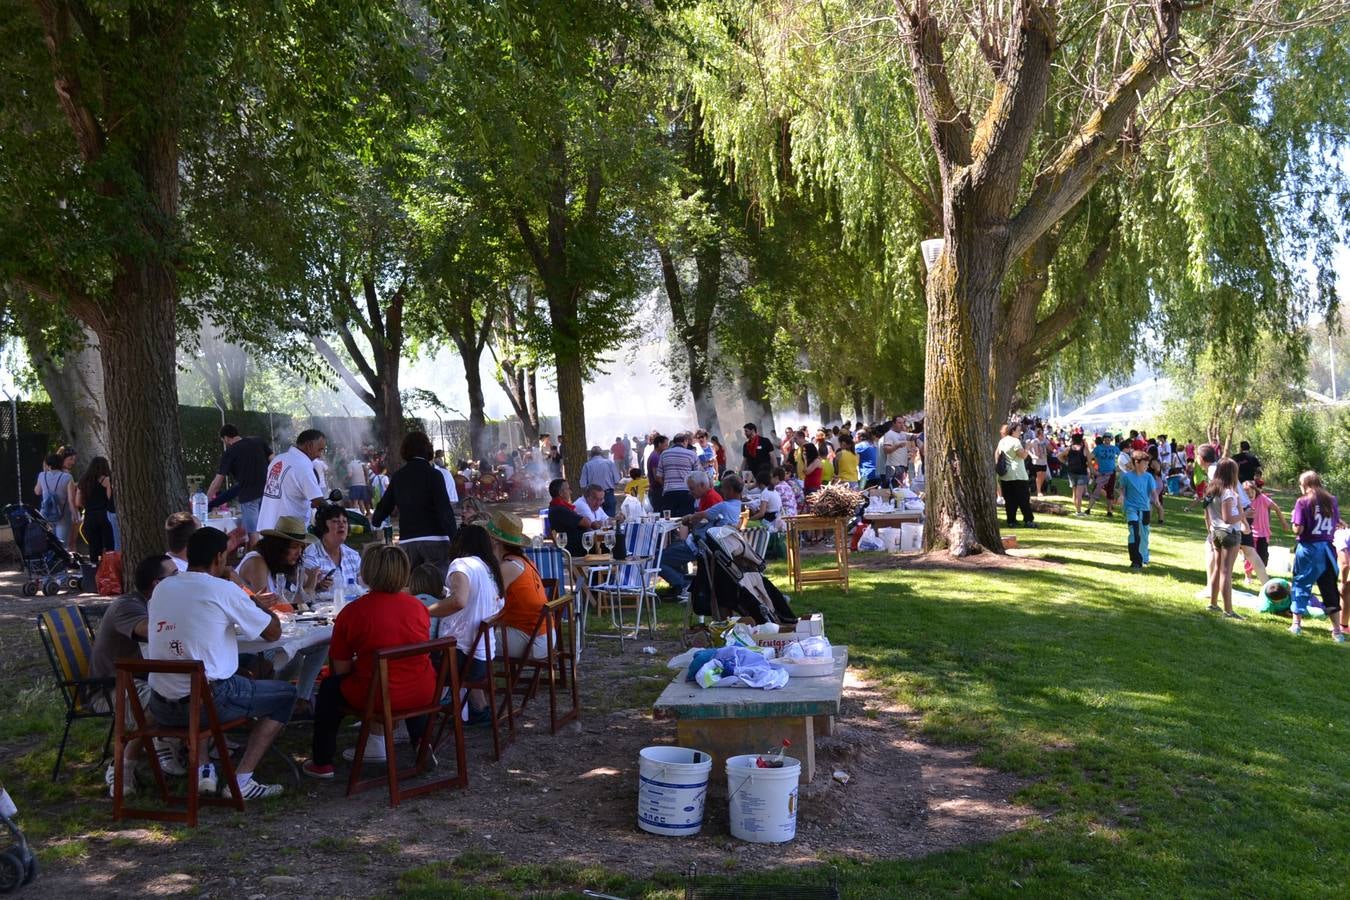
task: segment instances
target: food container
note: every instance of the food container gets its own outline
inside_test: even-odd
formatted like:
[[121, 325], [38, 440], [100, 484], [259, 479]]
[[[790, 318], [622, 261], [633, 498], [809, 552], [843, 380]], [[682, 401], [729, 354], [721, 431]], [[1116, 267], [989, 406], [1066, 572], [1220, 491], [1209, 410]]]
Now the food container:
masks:
[[788, 673], [790, 678], [809, 677], [819, 677], [831, 675], [834, 670], [834, 659], [821, 657], [791, 659], [777, 658], [770, 660], [770, 664], [782, 668]]

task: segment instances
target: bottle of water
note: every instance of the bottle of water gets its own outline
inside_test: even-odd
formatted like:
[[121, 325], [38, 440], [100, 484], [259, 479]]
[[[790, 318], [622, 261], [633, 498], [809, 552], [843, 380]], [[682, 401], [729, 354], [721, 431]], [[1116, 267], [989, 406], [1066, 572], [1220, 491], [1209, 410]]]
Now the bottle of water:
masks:
[[356, 599], [358, 595], [358, 590], [354, 578], [348, 578], [345, 585], [337, 582], [334, 587], [333, 614], [335, 618], [347, 604]]
[[208, 499], [204, 492], [199, 489], [192, 494], [190, 501], [192, 515], [197, 519], [199, 523], [204, 525], [208, 516]]

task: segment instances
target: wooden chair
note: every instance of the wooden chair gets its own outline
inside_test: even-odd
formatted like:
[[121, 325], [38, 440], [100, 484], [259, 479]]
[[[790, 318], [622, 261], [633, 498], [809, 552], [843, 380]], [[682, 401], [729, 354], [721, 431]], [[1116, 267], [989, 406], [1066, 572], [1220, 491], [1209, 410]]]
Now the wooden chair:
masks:
[[[116, 662], [116, 687], [113, 701], [115, 757], [113, 796], [113, 819], [118, 822], [128, 817], [187, 823], [188, 827], [197, 826], [199, 806], [227, 806], [242, 812], [246, 806], [239, 791], [234, 764], [226, 747], [225, 732], [245, 726], [249, 720], [242, 718], [221, 722], [205, 674], [203, 661], [197, 660], [143, 660], [123, 659]], [[145, 677], [152, 673], [189, 676], [190, 684], [187, 706], [189, 724], [179, 727], [161, 726], [148, 716], [139, 698], [134, 682], [137, 676]], [[127, 743], [140, 740], [165, 806], [185, 805], [185, 810], [128, 808], [124, 803], [123, 751]], [[157, 737], [181, 738], [187, 750], [187, 791], [185, 796], [171, 796], [153, 741]], [[198, 793], [203, 712], [206, 719], [206, 729], [220, 751], [218, 760], [224, 784], [231, 789], [227, 797], [201, 797]], [[127, 729], [126, 714], [130, 708], [136, 727]]]
[[[473, 645], [469, 648], [464, 666], [458, 674], [460, 688], [466, 693], [471, 690], [483, 690], [487, 696], [488, 704], [486, 708], [490, 711], [494, 753], [494, 760], [501, 760], [501, 742], [500, 727], [503, 713], [508, 721], [508, 742], [514, 740], [516, 731], [513, 705], [509, 690], [509, 674], [503, 663], [498, 664], [504, 657], [504, 653], [493, 651], [493, 633], [499, 631], [502, 613], [481, 620]], [[481, 646], [486, 652], [484, 677], [472, 681], [469, 676], [477, 651]], [[498, 703], [497, 678], [502, 678], [502, 703]], [[497, 643], [501, 650], [499, 635]]]
[[[527, 669], [533, 670], [518, 711], [523, 714], [528, 703], [536, 694], [543, 675], [547, 672], [549, 685], [551, 733], [557, 734], [559, 727], [580, 717], [579, 688], [576, 678], [575, 659], [570, 639], [561, 640], [564, 634], [564, 613], [569, 602], [565, 597], [548, 602], [543, 608], [526, 645], [524, 656], [514, 657], [508, 654], [504, 655], [508, 677], [507, 703], [509, 703]], [[558, 689], [570, 685], [571, 709], [560, 717], [558, 713]], [[529, 649], [540, 634], [545, 635], [547, 651], [542, 659], [529, 656]], [[552, 626], [544, 631], [546, 622]]]
[[37, 627], [54, 673], [65, 705], [65, 725], [51, 779], [57, 781], [72, 723], [78, 719], [105, 718], [110, 720], [100, 763], [107, 759], [113, 735], [112, 709], [100, 712], [91, 708], [88, 702], [91, 692], [101, 691], [109, 694], [114, 685], [114, 678], [92, 679], [89, 675], [95, 634], [82, 608], [73, 605], [46, 611], [37, 616]]
[[[347, 797], [384, 784], [388, 786], [391, 807], [397, 807], [403, 799], [450, 787], [463, 788], [467, 786], [467, 764], [460, 719], [459, 678], [454, 663], [456, 640], [448, 637], [420, 643], [382, 649], [374, 654], [374, 673], [363, 711], [348, 710], [361, 720], [348, 786]], [[390, 701], [388, 678], [389, 663], [393, 661], [440, 653], [431, 703], [416, 707], [394, 710]], [[431, 768], [430, 760], [440, 741], [433, 743], [432, 736], [441, 734], [438, 719], [453, 718], [456, 747], [456, 766], [454, 775], [403, 788], [401, 781]], [[393, 734], [396, 723], [419, 716], [427, 716], [428, 720], [417, 747], [414, 765], [403, 769], [398, 767]], [[365, 779], [360, 778], [368, 737], [373, 725], [379, 725], [385, 738], [386, 756], [386, 773]], [[440, 702], [448, 685], [450, 693], [448, 705]]]

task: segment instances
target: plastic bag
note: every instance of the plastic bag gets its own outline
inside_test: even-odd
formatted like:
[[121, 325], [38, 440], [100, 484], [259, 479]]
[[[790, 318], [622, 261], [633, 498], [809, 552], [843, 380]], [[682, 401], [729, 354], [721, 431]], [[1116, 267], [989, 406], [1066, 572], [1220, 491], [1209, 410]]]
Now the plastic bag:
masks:
[[885, 549], [885, 544], [878, 536], [873, 533], [868, 533], [861, 537], [859, 540], [857, 549], [861, 551], [879, 551]]
[[121, 553], [117, 551], [105, 551], [101, 557], [96, 571], [95, 580], [98, 593], [103, 596], [117, 596], [123, 593], [122, 574], [122, 562]]
[[804, 638], [793, 645], [801, 648], [802, 655], [807, 658], [832, 658], [832, 649], [830, 643], [824, 636], [816, 635]]
[[749, 648], [758, 647], [750, 626], [743, 623], [738, 623], [725, 634], [724, 645], [730, 647], [744, 647]]

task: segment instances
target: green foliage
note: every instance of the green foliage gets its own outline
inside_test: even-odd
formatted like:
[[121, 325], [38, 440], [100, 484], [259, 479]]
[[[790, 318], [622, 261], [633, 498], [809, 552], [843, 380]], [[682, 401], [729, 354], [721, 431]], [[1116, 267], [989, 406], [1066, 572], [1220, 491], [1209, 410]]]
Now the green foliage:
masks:
[[1350, 448], [1350, 411], [1307, 405], [1295, 408], [1282, 404], [1270, 404], [1243, 437], [1251, 442], [1254, 450], [1262, 460], [1266, 479], [1274, 483], [1293, 487], [1302, 471], [1311, 469], [1320, 472], [1328, 489], [1350, 501], [1350, 460], [1346, 453]]

